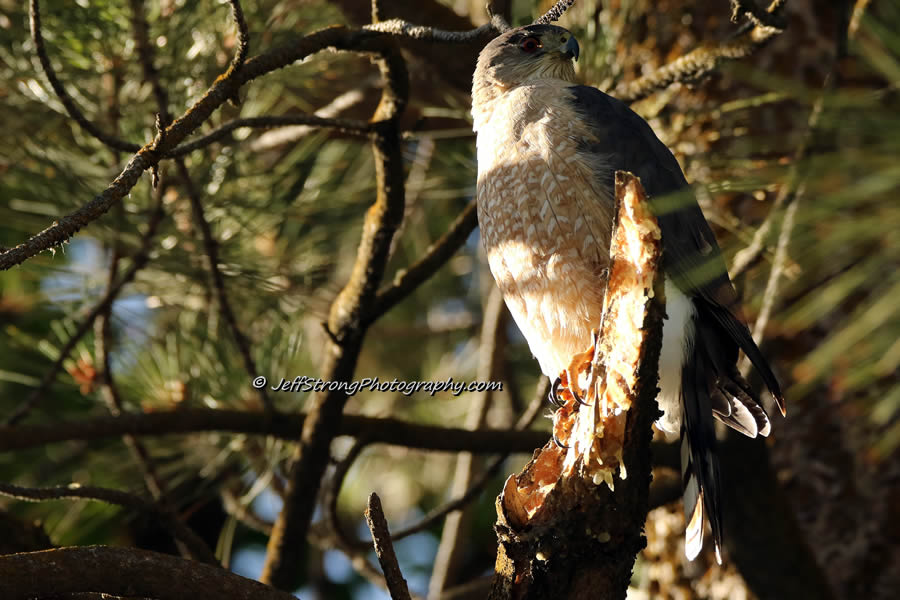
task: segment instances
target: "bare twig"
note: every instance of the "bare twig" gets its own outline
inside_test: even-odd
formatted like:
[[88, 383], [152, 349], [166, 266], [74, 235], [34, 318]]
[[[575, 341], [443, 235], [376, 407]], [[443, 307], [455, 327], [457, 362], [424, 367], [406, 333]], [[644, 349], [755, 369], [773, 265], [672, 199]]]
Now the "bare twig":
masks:
[[[214, 110], [235, 93], [247, 79], [240, 79], [237, 68], [242, 60], [240, 50], [226, 72], [216, 80], [204, 96], [193, 105], [188, 111], [165, 130], [165, 137], [159, 132], [153, 141], [140, 148], [116, 179], [102, 192], [85, 205], [57, 221], [49, 227], [15, 247], [0, 253], [0, 270], [6, 270], [45, 250], [62, 244], [78, 231], [104, 214], [133, 188], [145, 170], [157, 164], [167, 152], [208, 119]], [[39, 21], [34, 22], [34, 16], [39, 14], [38, 0], [31, 0], [31, 10], [33, 27], [40, 32]], [[246, 76], [246, 69], [239, 74]]]
[[549, 24], [558, 21], [567, 10], [575, 4], [576, 0], [558, 0], [551, 9], [547, 11], [544, 15], [534, 21], [535, 24]]
[[[336, 465], [332, 474], [328, 485], [324, 490], [322, 501], [324, 515], [323, 520], [329, 533], [325, 538], [317, 538], [316, 542], [322, 547], [331, 548], [337, 547], [345, 554], [356, 571], [374, 585], [387, 591], [388, 583], [383, 575], [370, 561], [367, 556], [372, 547], [372, 542], [354, 543], [354, 538], [344, 530], [339, 519], [337, 506], [338, 496], [347, 473], [368, 443], [370, 439], [364, 437], [356, 440], [347, 453]], [[413, 600], [420, 600], [416, 595]]]
[[459, 215], [440, 239], [435, 242], [425, 251], [425, 255], [412, 265], [397, 272], [392, 283], [379, 291], [366, 318], [371, 323], [387, 312], [410, 294], [429, 278], [459, 250], [477, 226], [477, 203], [473, 200]]
[[[68, 441], [88, 441], [116, 437], [124, 435], [151, 436], [190, 434], [218, 431], [271, 436], [288, 441], [297, 440], [307, 417], [301, 413], [273, 413], [270, 420], [263, 413], [233, 410], [220, 410], [185, 408], [179, 410], [97, 417], [80, 421], [36, 425], [0, 426], [0, 452], [8, 452]], [[547, 440], [548, 434], [541, 431], [484, 429], [477, 431], [412, 423], [396, 419], [345, 415], [336, 434], [357, 437], [365, 436], [371, 443], [381, 443], [423, 450], [454, 452], [468, 450], [478, 453], [529, 452]]]
[[382, 568], [392, 599], [401, 600], [410, 600], [410, 595], [406, 581], [403, 577], [392, 544], [391, 537], [378, 495], [373, 492], [369, 497], [365, 516], [373, 539], [376, 555]]
[[272, 524], [256, 515], [254, 511], [249, 509], [233, 491], [226, 488], [221, 490], [220, 495], [224, 511], [250, 529], [267, 536], [271, 534]]
[[[630, 102], [643, 98], [676, 82], [694, 81], [714, 71], [722, 62], [747, 57], [784, 30], [785, 28], [767, 24], [759, 24], [736, 39], [716, 45], [708, 44], [700, 47], [659, 68], [652, 73], [631, 82], [624, 82], [615, 89], [615, 96], [623, 101]], [[782, 0], [775, 0], [767, 10], [768, 14], [774, 14], [782, 5]]]
[[764, 293], [762, 305], [753, 329], [753, 337], [757, 344], [760, 344], [766, 326], [775, 302], [779, 280], [784, 270], [784, 266], [787, 259], [787, 249], [793, 229], [798, 203], [805, 190], [805, 183], [801, 183], [786, 210], [781, 224], [781, 228], [772, 267]]
[[[447, 515], [464, 507], [474, 500], [497, 474], [509, 456], [509, 452], [495, 458], [463, 494], [456, 498], [432, 510], [418, 522], [395, 532], [394, 539], [400, 539], [430, 528]], [[515, 427], [518, 430], [525, 430], [531, 425], [545, 403], [550, 389], [550, 380], [543, 376], [537, 384], [534, 397], [528, 408], [518, 421]]]
[[[184, 186], [190, 201], [194, 221], [200, 230], [216, 296], [222, 315], [232, 334], [248, 375], [252, 378], [257, 376], [257, 368], [251, 353], [249, 341], [239, 325], [227, 294], [223, 275], [219, 267], [218, 248], [218, 243], [214, 237], [209, 223], [206, 218], [203, 206], [196, 188], [193, 183], [188, 170], [182, 159], [177, 159], [176, 163]], [[257, 390], [262, 407], [268, 412], [272, 411], [274, 407], [265, 386], [260, 386]]]
[[232, 8], [233, 19], [238, 27], [239, 37], [238, 52], [234, 59], [237, 66], [241, 65], [246, 61], [249, 51], [249, 28], [247, 23], [239, 0], [228, 0]]
[[77, 484], [43, 488], [28, 488], [0, 482], [0, 494], [18, 500], [36, 502], [65, 499], [86, 499], [104, 502], [155, 516], [176, 540], [183, 542], [195, 559], [211, 564], [218, 564], [216, 558], [202, 539], [186, 526], [171, 512], [131, 494], [117, 490], [92, 486], [84, 486]]
[[388, 590], [388, 583], [382, 573], [371, 563], [367, 557], [368, 552], [372, 550], [372, 543], [367, 541], [360, 544], [354, 543], [354, 539], [343, 527], [339, 519], [337, 503], [339, 494], [343, 483], [349, 470], [369, 442], [365, 437], [356, 440], [347, 453], [336, 465], [329, 482], [323, 493], [323, 503], [324, 522], [331, 535], [326, 542], [328, 547], [337, 546], [348, 558], [356, 571], [377, 587]]
[[[462, 509], [474, 500], [497, 474], [510, 454], [507, 452], [495, 458], [461, 495], [433, 509], [419, 521], [395, 531], [393, 535], [394, 540], [402, 539], [431, 528], [450, 513]], [[550, 386], [550, 382], [546, 377], [542, 377], [538, 383], [533, 400], [527, 409], [520, 417], [515, 426], [515, 430], [526, 432], [539, 414], [546, 401]], [[357, 552], [363, 552], [369, 549], [370, 544], [365, 540], [352, 540], [345, 535], [343, 540], [345, 547], [350, 548]], [[333, 479], [332, 488], [335, 498], [342, 484], [343, 477]], [[338, 532], [344, 531], [339, 525], [332, 523], [332, 530]], [[547, 433], [541, 433], [542, 442], [546, 441]], [[369, 443], [374, 438], [368, 438]], [[336, 473], [341, 473], [339, 468]]]
[[150, 598], [161, 600], [194, 600], [198, 598], [227, 598], [231, 600], [297, 600], [293, 594], [280, 591], [221, 569], [176, 557], [138, 549], [90, 546], [58, 549], [0, 556], [0, 575], [5, 600], [25, 600], [35, 598], [59, 598], [87, 592], [101, 592], [112, 596]]
[[144, 267], [149, 260], [153, 246], [152, 242], [158, 226], [164, 215], [162, 203], [160, 194], [155, 208], [149, 219], [147, 232], [143, 235], [141, 247], [134, 256], [131, 265], [122, 275], [115, 284], [108, 287], [106, 293], [82, 321], [61, 349], [55, 362], [47, 371], [38, 386], [29, 396], [5, 421], [5, 425], [13, 425], [25, 417], [37, 404], [50, 386], [55, 380], [68, 356], [84, 335], [90, 331], [97, 317], [104, 313], [115, 300], [125, 285], [132, 281], [138, 271]]
[[[455, 582], [461, 552], [464, 548], [463, 539], [463, 532], [470, 516], [466, 511], [456, 511], [449, 514], [445, 521], [429, 584], [429, 597], [438, 598], [442, 590]], [[505, 334], [505, 318], [508, 314], [500, 289], [493, 285], [484, 309], [479, 348], [477, 378], [484, 381], [492, 380], [497, 372], [500, 359], [498, 348], [500, 338]], [[479, 466], [472, 453], [464, 452], [457, 457], [455, 474], [450, 487], [452, 496], [462, 495], [471, 487]], [[472, 397], [465, 425], [470, 429], [475, 430], [484, 426], [492, 396], [488, 391]]]
[[138, 151], [142, 146], [127, 141], [106, 133], [89, 120], [85, 116], [62, 84], [53, 68], [45, 47], [43, 36], [40, 9], [38, 0], [31, 0], [29, 6], [31, 35], [40, 63], [51, 86], [70, 116], [87, 132], [101, 142], [114, 150], [132, 153]]
[[[752, 240], [746, 247], [736, 253], [731, 266], [730, 273], [732, 278], [738, 277], [762, 255], [766, 247], [766, 241], [775, 221], [776, 215], [780, 214], [780, 210], [785, 203], [793, 203], [797, 192], [805, 175], [800, 171], [810, 150], [813, 134], [817, 126], [821, 114], [824, 98], [820, 96], [814, 104], [810, 113], [806, 129], [794, 154], [787, 176], [787, 180], [781, 187], [773, 202], [767, 217], [754, 233]], [[830, 79], [831, 75], [827, 75], [826, 80]]]

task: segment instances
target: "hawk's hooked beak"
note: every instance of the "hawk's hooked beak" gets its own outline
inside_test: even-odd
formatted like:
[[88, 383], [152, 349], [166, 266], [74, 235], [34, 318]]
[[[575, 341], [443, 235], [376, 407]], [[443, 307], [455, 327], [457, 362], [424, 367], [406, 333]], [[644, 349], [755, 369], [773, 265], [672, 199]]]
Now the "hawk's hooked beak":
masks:
[[560, 51], [567, 57], [572, 58], [576, 61], [578, 60], [580, 52], [579, 44], [574, 36], [569, 36], [565, 43], [565, 44], [561, 46]]

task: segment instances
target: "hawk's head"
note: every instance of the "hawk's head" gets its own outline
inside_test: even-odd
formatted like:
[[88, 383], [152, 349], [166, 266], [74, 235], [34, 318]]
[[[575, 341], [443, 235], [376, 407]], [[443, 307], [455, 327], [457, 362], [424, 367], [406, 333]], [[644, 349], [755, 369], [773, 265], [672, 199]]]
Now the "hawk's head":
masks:
[[567, 29], [552, 25], [534, 24], [508, 31], [493, 40], [481, 51], [473, 79], [473, 104], [485, 100], [530, 80], [551, 78], [575, 82], [575, 73], [572, 59], [578, 59], [579, 47], [576, 39]]

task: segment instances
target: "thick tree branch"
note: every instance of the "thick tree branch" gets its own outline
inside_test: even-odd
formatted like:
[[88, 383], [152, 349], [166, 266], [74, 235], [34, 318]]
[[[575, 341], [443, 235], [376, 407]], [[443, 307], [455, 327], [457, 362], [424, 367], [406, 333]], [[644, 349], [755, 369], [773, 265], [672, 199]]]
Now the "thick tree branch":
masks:
[[100, 592], [115, 596], [150, 598], [158, 600], [195, 600], [199, 598], [219, 598], [233, 600], [296, 600], [295, 596], [228, 572], [220, 568], [149, 551], [99, 546], [89, 546], [58, 549], [0, 556], [0, 579], [3, 583], [4, 600], [32, 600], [36, 598], [54, 598], [88, 592]]
[[[8, 452], [68, 441], [90, 441], [127, 435], [140, 436], [156, 436], [203, 433], [219, 431], [255, 435], [267, 435], [290, 441], [297, 440], [306, 420], [305, 414], [274, 412], [269, 419], [264, 413], [231, 410], [191, 409], [187, 408], [173, 411], [132, 414], [126, 413], [116, 416], [103, 416], [88, 420], [36, 425], [0, 426], [0, 452]], [[364, 437], [372, 443], [381, 443], [423, 450], [455, 452], [466, 450], [479, 453], [530, 452], [547, 441], [548, 433], [539, 431], [483, 429], [477, 431], [411, 423], [396, 419], [346, 415], [342, 419], [337, 435]]]
[[[390, 39], [377, 38], [378, 64], [385, 82], [382, 97], [373, 119], [377, 123], [373, 145], [376, 168], [377, 197], [366, 214], [356, 259], [348, 282], [332, 304], [327, 327], [332, 336], [327, 344], [322, 372], [323, 378], [332, 381], [349, 381], [352, 377], [366, 330], [365, 309], [373, 300], [383, 275], [394, 233], [399, 226], [404, 212], [404, 172], [398, 119], [405, 109], [409, 93], [408, 76], [405, 63], [396, 45]], [[300, 441], [293, 455], [284, 507], [274, 525], [269, 542], [261, 580], [283, 589], [291, 589], [297, 579], [299, 562], [321, 482], [328, 460], [330, 443], [339, 431], [344, 406], [349, 396], [343, 391], [315, 393], [309, 415], [303, 426]]]

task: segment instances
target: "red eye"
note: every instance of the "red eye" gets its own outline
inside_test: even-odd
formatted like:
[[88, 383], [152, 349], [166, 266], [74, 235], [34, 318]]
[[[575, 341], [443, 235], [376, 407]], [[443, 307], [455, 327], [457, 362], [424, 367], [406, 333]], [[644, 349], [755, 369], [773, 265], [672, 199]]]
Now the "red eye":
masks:
[[542, 47], [541, 43], [538, 38], [532, 37], [526, 37], [520, 44], [520, 48], [524, 51], [528, 53], [533, 53]]

